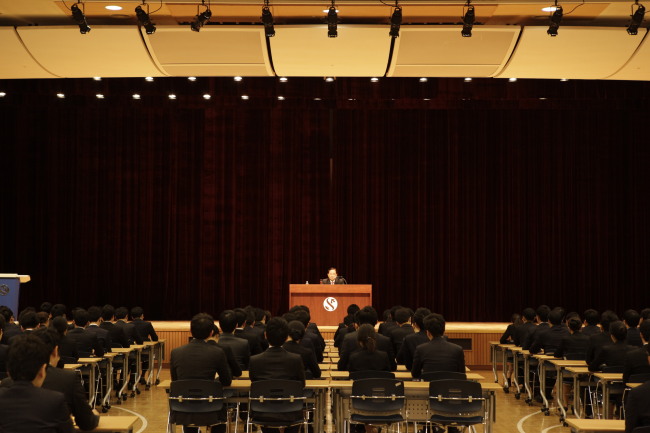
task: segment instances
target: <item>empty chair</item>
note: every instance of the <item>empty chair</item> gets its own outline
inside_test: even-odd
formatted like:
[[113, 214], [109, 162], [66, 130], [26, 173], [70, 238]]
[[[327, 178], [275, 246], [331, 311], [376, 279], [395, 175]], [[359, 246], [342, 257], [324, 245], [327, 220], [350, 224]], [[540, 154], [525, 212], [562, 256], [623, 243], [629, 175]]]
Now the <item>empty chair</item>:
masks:
[[249, 397], [249, 407], [247, 420], [246, 431], [250, 433], [252, 425], [276, 428], [285, 428], [304, 425], [306, 432], [308, 421], [304, 410], [306, 399], [303, 385], [300, 381], [286, 380], [263, 380], [252, 382]]
[[404, 385], [403, 381], [391, 378], [372, 378], [368, 379], [362, 379], [353, 381], [352, 388], [352, 394], [350, 398], [350, 417], [347, 430], [349, 432], [349, 424], [363, 424], [375, 426], [388, 426], [397, 423], [399, 428], [400, 424], [406, 421], [403, 414], [405, 404]]
[[474, 431], [474, 425], [483, 423], [488, 415], [486, 412], [482, 390], [481, 383], [464, 380], [445, 379], [430, 382], [429, 389], [429, 402], [430, 422], [434, 424], [442, 426], [446, 428], [452, 426], [468, 426]]
[[169, 417], [169, 424], [174, 432], [176, 425], [191, 426], [212, 426], [220, 424], [226, 424], [227, 420], [222, 385], [218, 381], [204, 380], [194, 380], [180, 380], [172, 381], [170, 387], [169, 404], [170, 408]]

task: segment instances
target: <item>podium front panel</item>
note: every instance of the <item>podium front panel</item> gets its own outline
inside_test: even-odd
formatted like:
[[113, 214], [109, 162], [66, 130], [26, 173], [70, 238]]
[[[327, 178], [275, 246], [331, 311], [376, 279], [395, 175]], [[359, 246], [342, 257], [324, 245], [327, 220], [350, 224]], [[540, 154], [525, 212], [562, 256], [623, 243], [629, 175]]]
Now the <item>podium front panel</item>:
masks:
[[13, 312], [16, 318], [18, 315], [20, 283], [20, 279], [16, 277], [12, 277], [10, 278], [0, 278], [0, 305], [4, 305], [10, 308]]
[[372, 305], [372, 285], [366, 284], [330, 285], [324, 284], [290, 284], [289, 308], [296, 305], [307, 305], [310, 309], [311, 321], [319, 325], [331, 326], [335, 326], [342, 322], [347, 313], [347, 306], [353, 303], [359, 305], [361, 308], [367, 305]]

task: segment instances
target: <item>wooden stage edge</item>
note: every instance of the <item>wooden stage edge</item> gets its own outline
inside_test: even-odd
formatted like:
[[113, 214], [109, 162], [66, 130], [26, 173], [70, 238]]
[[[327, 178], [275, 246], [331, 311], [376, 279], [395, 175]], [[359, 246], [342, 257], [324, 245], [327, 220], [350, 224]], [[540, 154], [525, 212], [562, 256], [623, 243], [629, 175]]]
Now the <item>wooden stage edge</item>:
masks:
[[[498, 341], [509, 323], [503, 322], [447, 322], [445, 334], [448, 338], [462, 340], [469, 349], [464, 351], [466, 365], [472, 368], [491, 368], [490, 349], [489, 341]], [[160, 338], [166, 340], [165, 349], [165, 362], [169, 362], [170, 351], [175, 348], [187, 343], [190, 336], [190, 320], [186, 321], [151, 321]], [[332, 339], [337, 328], [336, 326], [318, 326], [325, 340]]]

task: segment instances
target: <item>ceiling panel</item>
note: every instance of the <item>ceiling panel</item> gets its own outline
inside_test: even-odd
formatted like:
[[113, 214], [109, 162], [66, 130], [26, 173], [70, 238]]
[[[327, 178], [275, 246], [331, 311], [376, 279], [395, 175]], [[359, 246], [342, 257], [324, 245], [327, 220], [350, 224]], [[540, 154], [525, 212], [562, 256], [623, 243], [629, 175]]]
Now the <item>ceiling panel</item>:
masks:
[[621, 80], [650, 80], [650, 44], [647, 30], [643, 31], [639, 28], [639, 35], [634, 37], [639, 38], [644, 37], [637, 50], [630, 59], [619, 71], [608, 77], [608, 79]]
[[614, 73], [624, 65], [636, 50], [642, 39], [642, 35], [629, 36], [624, 28], [598, 27], [570, 27], [560, 26], [557, 37], [552, 37], [547, 34], [547, 27], [525, 27], [510, 61], [499, 75], [501, 77], [536, 78], [602, 79]]
[[230, 76], [234, 75], [251, 76], [268, 76], [273, 74], [268, 55], [263, 26], [223, 26], [205, 27], [199, 32], [194, 32], [185, 26], [159, 26], [155, 34], [151, 35], [142, 34], [155, 62], [169, 75], [218, 76]]
[[513, 50], [520, 32], [520, 26], [475, 26], [471, 37], [461, 37], [461, 26], [415, 26], [401, 28], [400, 36], [396, 42], [391, 65], [388, 76], [403, 77], [434, 77], [490, 77], [498, 73], [508, 60]]
[[341, 77], [364, 76], [383, 76], [387, 68], [390, 48], [389, 26], [383, 25], [338, 25], [338, 37], [329, 39], [327, 25], [295, 25], [275, 26], [276, 36], [270, 39], [270, 43], [275, 71], [279, 76], [328, 76]]
[[58, 77], [50, 73], [37, 63], [24, 46], [17, 33], [13, 27], [0, 27], [0, 79], [27, 78], [56, 78]]
[[144, 44], [137, 26], [92, 26], [92, 31], [82, 36], [77, 26], [40, 26], [38, 27], [18, 27], [17, 31], [29, 51], [40, 64], [53, 73], [62, 77], [128, 77], [159, 76], [163, 75], [155, 66]]

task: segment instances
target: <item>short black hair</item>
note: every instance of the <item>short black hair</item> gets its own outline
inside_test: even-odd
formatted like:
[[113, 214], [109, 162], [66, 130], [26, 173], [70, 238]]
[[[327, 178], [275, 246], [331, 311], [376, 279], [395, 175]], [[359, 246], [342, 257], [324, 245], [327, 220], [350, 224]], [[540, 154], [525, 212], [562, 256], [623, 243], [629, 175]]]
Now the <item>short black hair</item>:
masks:
[[551, 311], [548, 316], [548, 319], [552, 325], [559, 325], [561, 324], [564, 317], [564, 310], [560, 309], [561, 308], [556, 308]]
[[624, 312], [623, 317], [625, 322], [628, 326], [632, 328], [636, 328], [639, 324], [641, 317], [639, 313], [635, 310], [633, 309], [629, 309]]
[[40, 328], [30, 333], [43, 341], [47, 348], [48, 352], [50, 354], [54, 351], [55, 347], [59, 346], [62, 337], [57, 331], [51, 328]]
[[241, 308], [236, 308], [233, 310], [237, 318], [237, 327], [242, 327], [246, 322], [246, 316], [247, 314], [245, 310]]
[[300, 321], [306, 327], [309, 323], [311, 318], [310, 317], [310, 313], [305, 310], [301, 309], [300, 310], [296, 310], [293, 314], [294, 314], [296, 320]]
[[49, 314], [52, 308], [52, 303], [46, 301], [46, 302], [41, 303], [40, 308], [39, 308], [41, 312], [45, 312]]
[[9, 323], [12, 316], [13, 317], [14, 316], [13, 312], [9, 307], [2, 305], [4, 306], [0, 306], [0, 314], [2, 314], [5, 319], [6, 323]]
[[286, 341], [289, 334], [289, 329], [288, 324], [284, 318], [278, 317], [273, 317], [266, 325], [266, 336], [268, 341], [271, 346], [282, 346]]
[[360, 310], [360, 307], [356, 304], [353, 303], [348, 306], [346, 311], [348, 315], [354, 315], [356, 312]]
[[46, 311], [41, 311], [36, 313], [37, 320], [38, 324], [38, 326], [42, 325], [46, 325], [49, 319], [49, 313], [45, 312]]
[[296, 316], [295, 314], [291, 312], [286, 312], [288, 313], [285, 313], [280, 317], [284, 318], [289, 324], [289, 322], [297, 320]]
[[212, 316], [208, 314], [204, 313], [199, 313], [192, 318], [190, 324], [191, 334], [195, 339], [202, 340], [209, 338], [213, 330], [214, 321]]
[[224, 310], [219, 316], [219, 324], [224, 333], [232, 333], [236, 329], [237, 325], [237, 317], [234, 311], [230, 310]]
[[373, 326], [377, 325], [378, 318], [376, 310], [370, 306], [365, 306], [355, 314], [355, 319], [356, 323], [360, 325], [365, 324], [370, 324]]
[[600, 323], [604, 332], [609, 332], [610, 330], [610, 324], [614, 322], [619, 320], [618, 316], [612, 311], [610, 310], [606, 310], [606, 311], [602, 313], [600, 321]]
[[425, 330], [424, 325], [424, 320], [427, 316], [431, 314], [431, 312], [428, 308], [424, 308], [422, 307], [417, 309], [412, 318], [412, 320], [417, 326], [420, 330]]
[[394, 320], [398, 323], [402, 324], [410, 321], [411, 318], [413, 314], [413, 311], [409, 308], [399, 308], [395, 313]]
[[5, 326], [6, 326], [6, 320], [3, 314], [0, 314], [0, 331], [3, 331]]
[[547, 322], [548, 320], [548, 316], [551, 310], [549, 309], [551, 308], [546, 305], [542, 305], [537, 308], [536, 313], [536, 314], [539, 318], [541, 322]]
[[598, 324], [599, 322], [600, 315], [597, 310], [591, 309], [587, 309], [583, 314], [584, 318], [588, 325], [594, 326]]
[[115, 318], [118, 319], [126, 319], [128, 315], [128, 309], [125, 307], [118, 307], [115, 311]]
[[62, 336], [67, 332], [68, 326], [67, 320], [63, 317], [61, 316], [57, 316], [51, 320], [50, 327], [55, 330]]
[[102, 317], [104, 321], [110, 321], [114, 318], [115, 314], [115, 309], [112, 305], [108, 304], [107, 304], [102, 307]]
[[641, 312], [640, 314], [643, 320], [645, 321], [650, 319], [650, 308], [644, 308]]
[[102, 310], [97, 306], [90, 306], [87, 311], [89, 320], [91, 322], [97, 322], [102, 316]]
[[424, 326], [427, 331], [435, 338], [444, 335], [445, 327], [445, 320], [443, 316], [439, 314], [433, 313], [429, 315], [424, 319]]
[[646, 342], [650, 342], [650, 321], [646, 320], [644, 320], [639, 327], [640, 334], [642, 335]]
[[11, 378], [15, 381], [33, 381], [41, 368], [49, 363], [50, 354], [44, 342], [39, 338], [31, 334], [22, 334], [13, 337], [8, 351], [7, 364], [7, 370]]
[[20, 313], [19, 322], [20, 326], [24, 329], [32, 329], [37, 327], [39, 323], [35, 311], [27, 310]]
[[395, 305], [390, 308], [390, 315], [392, 320], [395, 320], [396, 314], [396, 312], [400, 309], [404, 308], [403, 306], [399, 305]]
[[305, 327], [303, 323], [297, 320], [293, 320], [295, 321], [288, 322], [289, 332], [289, 337], [295, 342], [301, 341], [304, 336], [305, 332]]
[[535, 319], [536, 313], [534, 309], [530, 307], [526, 307], [522, 312], [523, 317], [528, 321], [531, 322]]
[[61, 316], [65, 317], [67, 313], [67, 309], [65, 305], [63, 304], [57, 304], [53, 305], [50, 311], [52, 318]]
[[567, 323], [569, 328], [570, 329], [575, 332], [581, 331], [580, 330], [582, 326], [582, 323], [579, 318], [573, 317], [569, 319]]
[[627, 328], [622, 321], [615, 321], [611, 323], [609, 328], [610, 334], [618, 341], [625, 341], [627, 334]]
[[80, 308], [75, 310], [74, 315], [74, 322], [76, 326], [82, 327], [86, 326], [89, 322], [89, 315], [87, 311], [83, 309]]
[[142, 307], [136, 306], [130, 309], [132, 310], [130, 312], [131, 318], [137, 318], [142, 316], [143, 315], [143, 311]]

